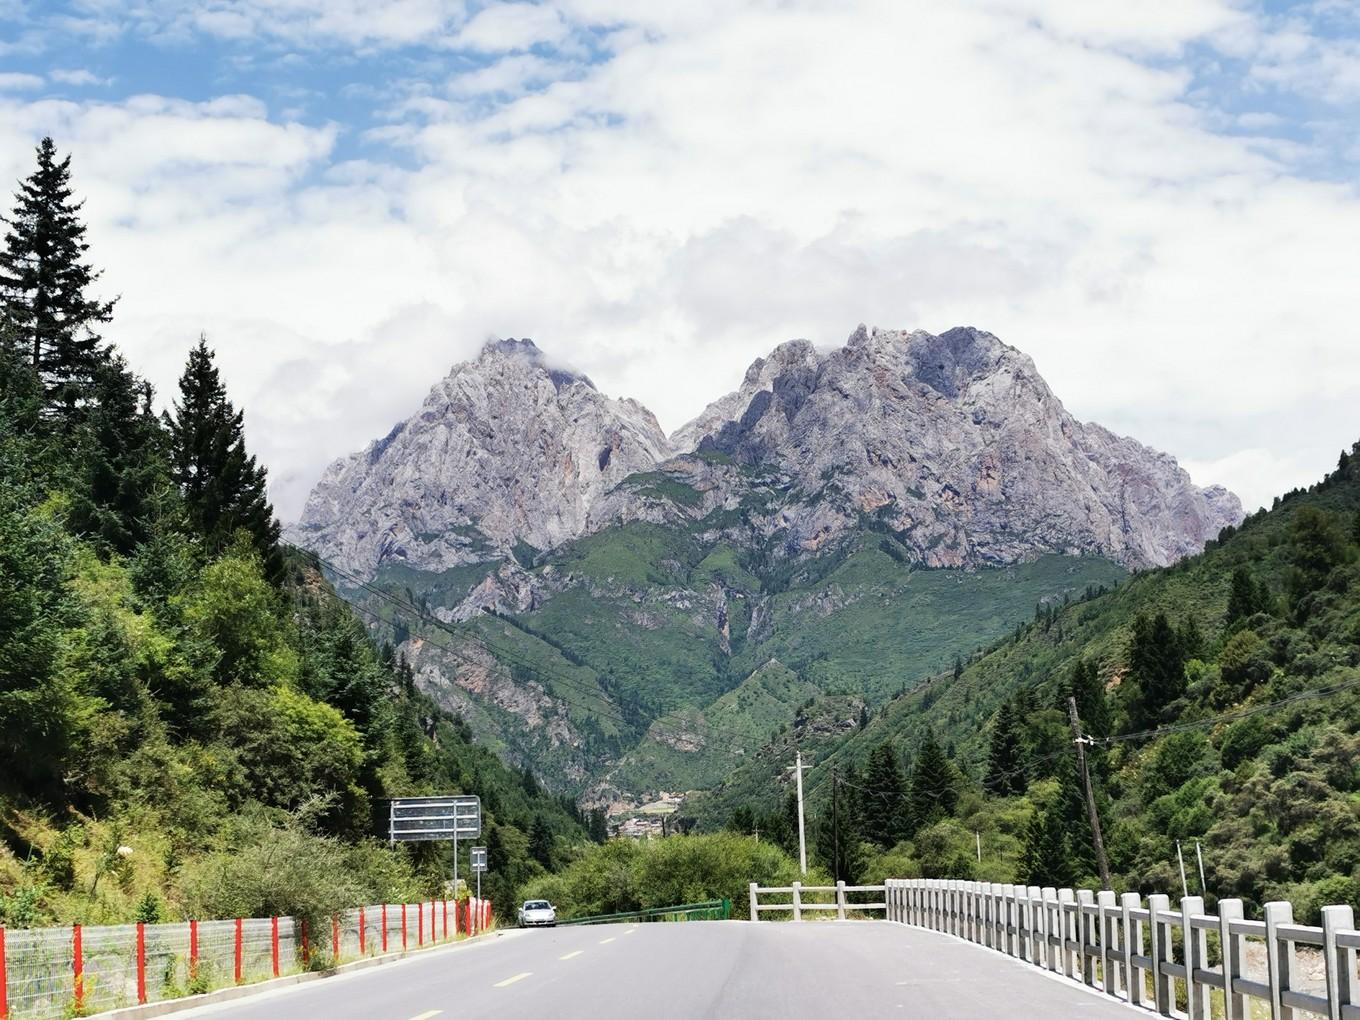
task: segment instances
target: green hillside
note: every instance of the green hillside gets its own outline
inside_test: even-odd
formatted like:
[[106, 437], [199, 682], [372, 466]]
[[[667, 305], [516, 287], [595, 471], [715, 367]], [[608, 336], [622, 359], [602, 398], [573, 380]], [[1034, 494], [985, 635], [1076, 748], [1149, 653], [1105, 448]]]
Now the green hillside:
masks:
[[[1075, 694], [1087, 731], [1098, 739], [1091, 752], [1111, 868], [1127, 887], [1179, 889], [1176, 839], [1186, 848], [1191, 891], [1197, 891], [1194, 843], [1202, 845], [1207, 890], [1214, 895], [1290, 899], [1309, 916], [1319, 903], [1360, 900], [1360, 450], [1360, 443], [1325, 480], [1308, 490], [1290, 493], [1196, 555], [1168, 568], [1141, 573], [1111, 591], [1036, 611], [1032, 620], [967, 663], [883, 705], [866, 724], [818, 745], [783, 735], [688, 809], [712, 826], [740, 811], [775, 814], [788, 787], [782, 773], [797, 741], [817, 762], [808, 780], [814, 815], [825, 815], [833, 785], [860, 816], [882, 803], [894, 804], [891, 840], [866, 840], [852, 869], [881, 870], [886, 860], [927, 874], [949, 869], [996, 880], [1092, 880], [1095, 863], [1076, 776], [1065, 701]], [[952, 759], [948, 812], [935, 810], [941, 796], [912, 795], [922, 747], [933, 738]], [[972, 850], [976, 830], [990, 850], [979, 865]]]

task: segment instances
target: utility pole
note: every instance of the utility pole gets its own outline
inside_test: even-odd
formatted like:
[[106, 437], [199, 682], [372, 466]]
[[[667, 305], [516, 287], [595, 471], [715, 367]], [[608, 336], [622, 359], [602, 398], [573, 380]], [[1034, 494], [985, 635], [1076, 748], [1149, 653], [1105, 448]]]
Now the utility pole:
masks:
[[1068, 697], [1070, 719], [1074, 744], [1076, 748], [1094, 846], [1103, 889], [1108, 890], [1112, 889], [1112, 883], [1085, 752], [1086, 745], [1092, 741], [1082, 735], [1075, 697]]
[[833, 835], [833, 857], [832, 861], [833, 879], [837, 881], [841, 880], [840, 867], [839, 841], [838, 794], [838, 775], [833, 767], [832, 773], [833, 793], [832, 807]]
[[1176, 847], [1183, 892], [1183, 898], [1188, 897], [1188, 888], [1181, 844], [1180, 840], [1176, 840]]
[[806, 875], [807, 869], [804, 811], [804, 801], [802, 777], [803, 771], [811, 766], [804, 766], [801, 759], [801, 750], [796, 755], [796, 764], [788, 771], [794, 771], [796, 778], [798, 817], [799, 857], [801, 874]]
[[1201, 895], [1207, 895], [1207, 892], [1203, 859], [1200, 841], [1196, 839], [1196, 853], [1198, 864], [1199, 875], [1201, 884]]

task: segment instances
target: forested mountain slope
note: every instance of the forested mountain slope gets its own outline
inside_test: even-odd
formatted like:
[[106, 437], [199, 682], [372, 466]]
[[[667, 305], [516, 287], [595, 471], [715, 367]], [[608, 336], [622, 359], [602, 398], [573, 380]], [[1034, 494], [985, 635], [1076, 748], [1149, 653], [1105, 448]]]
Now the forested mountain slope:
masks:
[[575, 804], [549, 796], [472, 739], [467, 724], [421, 695], [404, 660], [371, 644], [366, 628], [323, 578], [310, 557], [285, 551], [265, 491], [265, 473], [245, 448], [241, 413], [229, 401], [210, 348], [200, 338], [164, 415], [154, 412], [151, 389], [95, 331], [114, 309], [88, 296], [99, 275], [83, 262], [85, 246], [68, 167], [48, 139], [38, 150], [39, 169], [23, 186], [0, 257], [0, 790], [0, 925], [274, 913], [324, 914], [359, 902], [434, 894], [449, 876], [448, 850], [435, 844], [390, 850], [380, 838], [381, 798], [425, 792], [473, 791], [485, 799], [494, 891], [508, 908], [516, 885], [557, 862], [559, 842], [586, 840]]
[[[1307, 913], [1321, 903], [1360, 899], [1360, 497], [1360, 443], [1326, 479], [1306, 491], [1294, 491], [1174, 566], [1142, 572], [1110, 591], [1060, 607], [1039, 607], [1033, 620], [983, 654], [888, 704], [862, 727], [820, 742], [798, 726], [693, 809], [711, 824], [739, 813], [776, 815], [787, 784], [782, 771], [797, 745], [812, 753], [817, 765], [808, 780], [814, 811], [825, 819], [834, 788], [862, 851], [849, 870], [896, 866], [1052, 884], [1093, 877], [1095, 865], [1075, 770], [1066, 699], [1075, 695], [1085, 731], [1097, 740], [1091, 751], [1111, 867], [1126, 887], [1180, 888], [1174, 841], [1182, 840], [1193, 877], [1195, 841], [1201, 842], [1210, 894], [1290, 899]], [[923, 749], [952, 761], [947, 778], [920, 776]], [[985, 859], [974, 861], [975, 831], [980, 832]]]

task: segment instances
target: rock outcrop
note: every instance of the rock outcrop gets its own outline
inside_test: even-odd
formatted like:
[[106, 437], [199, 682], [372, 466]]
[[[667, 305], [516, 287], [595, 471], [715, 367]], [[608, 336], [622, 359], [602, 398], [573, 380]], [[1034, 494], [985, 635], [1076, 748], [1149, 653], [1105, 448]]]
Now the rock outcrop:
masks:
[[1192, 551], [1243, 516], [1238, 498], [1220, 487], [1198, 489], [1173, 457], [1072, 417], [1044, 382], [1029, 357], [980, 329], [958, 328], [940, 334], [867, 329], [860, 325], [844, 347], [821, 356], [804, 341], [788, 342], [751, 366], [739, 391], [721, 399], [674, 435], [676, 443], [793, 477], [795, 497], [785, 500], [774, 526], [792, 552], [814, 552], [868, 516], [892, 531], [929, 566], [949, 567], [1013, 562], [1046, 551], [1101, 554], [1132, 567], [1165, 565]]
[[[530, 340], [493, 341], [434, 388], [420, 412], [364, 451], [332, 464], [313, 491], [291, 539], [366, 577], [389, 560], [432, 571], [508, 556], [523, 542], [540, 551], [625, 520], [686, 525], [712, 519], [728, 540], [776, 541], [784, 556], [814, 555], [864, 524], [890, 532], [924, 566], [961, 567], [1011, 563], [1047, 552], [1102, 555], [1134, 568], [1172, 563], [1243, 517], [1238, 499], [1222, 488], [1199, 489], [1172, 457], [1070, 416], [1025, 355], [980, 329], [958, 328], [937, 335], [859, 327], [842, 348], [823, 354], [805, 340], [789, 341], [752, 365], [737, 391], [721, 398], [667, 440], [651, 413], [635, 401], [606, 398], [585, 376], [554, 369]], [[504, 573], [473, 594], [469, 608], [515, 605], [534, 598], [517, 577]]]
[[521, 542], [545, 550], [582, 533], [590, 508], [602, 494], [633, 473], [649, 469], [672, 451], [654, 416], [636, 401], [607, 398], [584, 376], [553, 367], [531, 340], [489, 342], [475, 360], [459, 365], [431, 391], [420, 411], [363, 451], [333, 463], [310, 494], [299, 523], [288, 531], [290, 539], [348, 570], [369, 576], [386, 560], [435, 571], [505, 555]]

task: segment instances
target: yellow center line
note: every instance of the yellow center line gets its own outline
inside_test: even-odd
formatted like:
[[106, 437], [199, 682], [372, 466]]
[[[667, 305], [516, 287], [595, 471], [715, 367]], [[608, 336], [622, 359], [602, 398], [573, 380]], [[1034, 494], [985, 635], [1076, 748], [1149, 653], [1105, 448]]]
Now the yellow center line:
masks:
[[497, 983], [493, 986], [499, 988], [509, 986], [530, 976], [532, 972], [521, 972]]
[[560, 960], [569, 960], [582, 954], [585, 950], [576, 950], [559, 957]]
[[412, 1018], [412, 1020], [431, 1020], [431, 1018], [438, 1016], [442, 1014], [442, 1010], [429, 1010], [431, 1011], [424, 1012]]
[[601, 940], [600, 943], [602, 945], [607, 944], [615, 941], [615, 937], [611, 937]]

